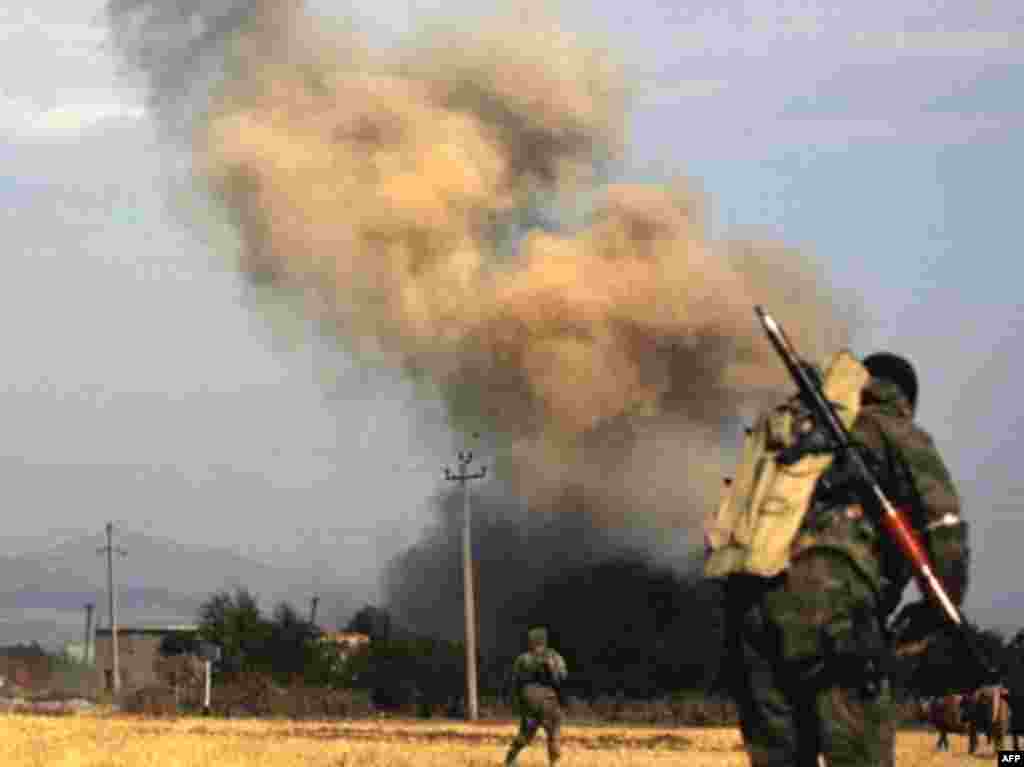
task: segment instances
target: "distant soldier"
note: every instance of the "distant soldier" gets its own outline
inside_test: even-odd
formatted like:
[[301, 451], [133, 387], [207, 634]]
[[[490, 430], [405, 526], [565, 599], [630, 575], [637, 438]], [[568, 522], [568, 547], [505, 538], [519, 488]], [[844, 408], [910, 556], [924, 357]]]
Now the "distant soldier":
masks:
[[547, 631], [543, 628], [533, 628], [528, 633], [528, 643], [529, 651], [518, 656], [512, 668], [511, 681], [514, 686], [516, 700], [520, 713], [520, 729], [510, 748], [505, 761], [505, 765], [514, 765], [519, 752], [532, 742], [539, 727], [544, 727], [547, 736], [549, 760], [551, 765], [555, 765], [560, 758], [561, 696], [561, 686], [567, 676], [567, 668], [564, 660], [560, 654], [547, 646]]

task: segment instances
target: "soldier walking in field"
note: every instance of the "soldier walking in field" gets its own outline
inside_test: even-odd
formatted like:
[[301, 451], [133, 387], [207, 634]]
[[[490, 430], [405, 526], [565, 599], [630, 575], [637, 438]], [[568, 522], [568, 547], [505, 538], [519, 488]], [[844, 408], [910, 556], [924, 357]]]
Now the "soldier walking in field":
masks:
[[560, 731], [562, 716], [560, 696], [562, 684], [567, 676], [566, 664], [561, 655], [547, 645], [547, 631], [543, 628], [533, 628], [528, 633], [528, 651], [518, 656], [512, 668], [511, 681], [520, 715], [520, 729], [509, 750], [505, 761], [505, 765], [514, 765], [519, 752], [532, 742], [539, 728], [543, 727], [546, 733], [550, 765], [555, 765], [560, 757]]
[[[912, 572], [871, 512], [869, 493], [842, 453], [836, 453], [801, 399], [796, 398], [763, 415], [748, 435], [741, 464], [709, 526], [706, 575], [720, 586], [724, 602], [727, 643], [726, 668], [739, 710], [743, 738], [753, 767], [812, 767], [822, 760], [831, 767], [892, 767], [895, 735], [886, 666], [891, 646], [885, 619], [899, 603]], [[849, 430], [854, 443], [894, 506], [903, 509], [927, 550], [933, 569], [958, 607], [967, 587], [968, 565], [967, 530], [954, 484], [930, 436], [914, 423], [918, 389], [916, 374], [906, 360], [888, 353], [871, 355], [862, 362], [843, 352], [814, 374]], [[903, 611], [904, 641], [933, 638], [942, 626], [942, 615], [924, 600]]]

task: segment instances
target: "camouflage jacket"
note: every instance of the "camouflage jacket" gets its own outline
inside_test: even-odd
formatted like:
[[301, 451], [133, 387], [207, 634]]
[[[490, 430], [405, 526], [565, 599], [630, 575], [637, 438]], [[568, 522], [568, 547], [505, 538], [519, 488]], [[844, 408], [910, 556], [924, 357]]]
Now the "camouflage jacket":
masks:
[[[934, 569], [959, 605], [966, 589], [968, 558], [967, 526], [960, 523], [960, 502], [951, 477], [930, 435], [914, 423], [911, 406], [896, 385], [873, 378], [863, 390], [861, 411], [850, 433], [854, 442], [870, 451], [869, 460], [891, 501], [905, 510], [927, 547]], [[912, 573], [909, 565], [895, 547], [858, 504], [863, 498], [863, 490], [843, 481], [837, 463], [820, 480], [794, 544], [794, 557], [811, 548], [824, 546], [839, 549], [849, 557], [879, 592], [882, 612], [886, 614], [895, 608]]]
[[565, 661], [559, 653], [549, 647], [542, 650], [526, 652], [517, 657], [512, 668], [511, 679], [517, 696], [525, 686], [531, 684], [536, 684], [556, 689], [560, 687], [568, 675]]

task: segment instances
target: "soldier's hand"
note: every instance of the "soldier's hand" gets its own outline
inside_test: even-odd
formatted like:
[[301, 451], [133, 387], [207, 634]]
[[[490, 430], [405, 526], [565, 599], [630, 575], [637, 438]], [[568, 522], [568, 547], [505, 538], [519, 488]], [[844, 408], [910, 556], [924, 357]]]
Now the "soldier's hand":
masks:
[[897, 655], [917, 654], [927, 648], [935, 638], [948, 629], [947, 621], [937, 607], [923, 599], [908, 605], [899, 612], [890, 625]]
[[776, 459], [779, 464], [785, 466], [791, 465], [807, 455], [829, 453], [833, 447], [831, 437], [823, 430], [816, 427], [809, 431], [800, 435], [792, 446], [783, 449], [777, 454]]
[[791, 432], [787, 435], [781, 435], [786, 446], [777, 453], [776, 460], [780, 465], [789, 466], [807, 455], [830, 452], [833, 446], [829, 434], [818, 424], [813, 412], [798, 398], [787, 408], [788, 418], [783, 419]]
[[962, 665], [970, 679], [972, 686], [977, 687], [1000, 683], [1002, 674], [996, 658], [992, 656], [992, 648], [984, 646], [981, 630], [973, 624], [964, 623], [963, 634], [956, 643], [954, 651], [958, 662]]

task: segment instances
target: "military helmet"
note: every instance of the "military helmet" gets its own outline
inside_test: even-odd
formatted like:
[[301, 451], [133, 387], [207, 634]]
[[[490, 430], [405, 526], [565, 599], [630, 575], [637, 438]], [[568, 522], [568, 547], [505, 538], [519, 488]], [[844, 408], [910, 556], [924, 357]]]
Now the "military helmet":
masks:
[[548, 637], [547, 630], [542, 627], [533, 627], [528, 632], [528, 642], [531, 644], [547, 644]]
[[911, 363], [904, 358], [888, 352], [877, 352], [866, 357], [862, 363], [872, 376], [890, 381], [899, 387], [909, 402], [912, 410], [916, 410], [918, 391], [918, 382], [916, 373]]

